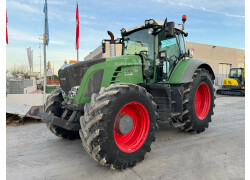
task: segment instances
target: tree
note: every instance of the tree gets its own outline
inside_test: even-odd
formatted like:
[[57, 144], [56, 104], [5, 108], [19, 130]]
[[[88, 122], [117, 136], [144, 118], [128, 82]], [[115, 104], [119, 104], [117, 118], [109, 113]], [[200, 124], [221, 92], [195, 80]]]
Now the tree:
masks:
[[51, 65], [50, 61], [48, 61], [47, 66], [47, 70], [50, 69], [51, 69]]
[[8, 68], [7, 72], [8, 70], [14, 77], [18, 77], [18, 74], [21, 74], [25, 77], [23, 78], [28, 78], [29, 76], [29, 69], [27, 65], [22, 65], [24, 64], [18, 65], [15, 64], [9, 68]]

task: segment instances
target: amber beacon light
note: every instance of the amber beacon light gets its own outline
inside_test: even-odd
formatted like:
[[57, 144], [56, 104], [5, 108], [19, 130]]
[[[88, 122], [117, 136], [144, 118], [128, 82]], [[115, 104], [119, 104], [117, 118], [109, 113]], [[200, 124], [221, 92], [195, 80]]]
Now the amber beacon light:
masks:
[[186, 20], [186, 15], [183, 15], [182, 17], [182, 21], [185, 22]]

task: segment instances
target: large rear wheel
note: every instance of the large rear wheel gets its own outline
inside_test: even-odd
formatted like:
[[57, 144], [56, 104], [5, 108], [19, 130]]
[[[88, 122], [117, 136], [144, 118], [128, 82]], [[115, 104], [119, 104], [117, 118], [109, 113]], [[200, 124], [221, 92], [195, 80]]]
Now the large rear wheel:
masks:
[[187, 132], [191, 132], [194, 131], [198, 133], [203, 132], [206, 127], [207, 129], [210, 121], [211, 123], [211, 117], [213, 114], [214, 102], [215, 98], [214, 93], [213, 82], [211, 76], [207, 70], [202, 68], [196, 70], [193, 76], [193, 82], [184, 84], [184, 90], [183, 109], [182, 120], [185, 124], [181, 129]]
[[117, 85], [112, 85], [107, 88], [102, 88], [99, 93], [92, 95], [90, 103], [85, 105], [85, 114], [80, 119], [81, 127], [80, 134], [84, 148], [93, 158], [101, 164], [110, 166], [111, 168], [120, 169], [124, 169], [135, 166], [136, 162], [142, 161], [146, 152], [150, 152], [151, 143], [155, 140], [156, 121], [157, 117], [156, 109], [156, 105], [152, 100], [152, 96], [142, 87], [130, 84], [115, 84]]

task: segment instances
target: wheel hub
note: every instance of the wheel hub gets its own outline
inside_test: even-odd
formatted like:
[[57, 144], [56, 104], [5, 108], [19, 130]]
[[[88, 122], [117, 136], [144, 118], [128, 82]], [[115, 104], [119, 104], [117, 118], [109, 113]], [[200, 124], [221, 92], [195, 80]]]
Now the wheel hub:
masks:
[[132, 130], [133, 126], [133, 119], [128, 115], [119, 115], [119, 117], [117, 119], [115, 127], [115, 131], [118, 133], [124, 134], [125, 135], [127, 134]]
[[135, 102], [131, 102], [127, 104], [119, 111], [114, 124], [114, 139], [119, 149], [127, 153], [131, 153], [137, 150], [142, 146], [146, 139], [148, 134], [149, 128], [149, 117], [148, 113], [146, 109], [141, 103]]
[[210, 90], [207, 84], [205, 83], [201, 83], [197, 89], [195, 97], [195, 112], [197, 116], [200, 120], [204, 120], [208, 114], [210, 108], [211, 100], [211, 95]]

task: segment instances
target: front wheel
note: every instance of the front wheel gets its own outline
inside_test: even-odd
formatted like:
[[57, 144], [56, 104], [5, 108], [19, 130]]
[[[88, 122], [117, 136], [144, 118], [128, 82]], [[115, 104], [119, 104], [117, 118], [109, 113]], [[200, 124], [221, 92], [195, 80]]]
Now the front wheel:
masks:
[[98, 94], [93, 94], [90, 103], [85, 105], [85, 114], [80, 119], [81, 127], [80, 134], [84, 148], [93, 158], [101, 164], [110, 166], [111, 168], [120, 169], [124, 169], [135, 166], [136, 162], [142, 161], [146, 152], [150, 152], [150, 147], [152, 142], [155, 141], [156, 120], [157, 116], [156, 109], [156, 105], [152, 100], [152, 96], [142, 87], [130, 84], [115, 84], [117, 85], [112, 85], [107, 88], [102, 88]]
[[211, 76], [207, 70], [202, 68], [196, 70], [193, 76], [193, 82], [191, 83], [184, 84], [183, 105], [183, 109], [182, 120], [185, 124], [181, 129], [187, 132], [191, 132], [194, 131], [198, 133], [203, 132], [208, 126], [209, 122], [211, 122], [211, 116], [213, 115], [214, 101], [215, 98], [214, 93], [213, 82]]

